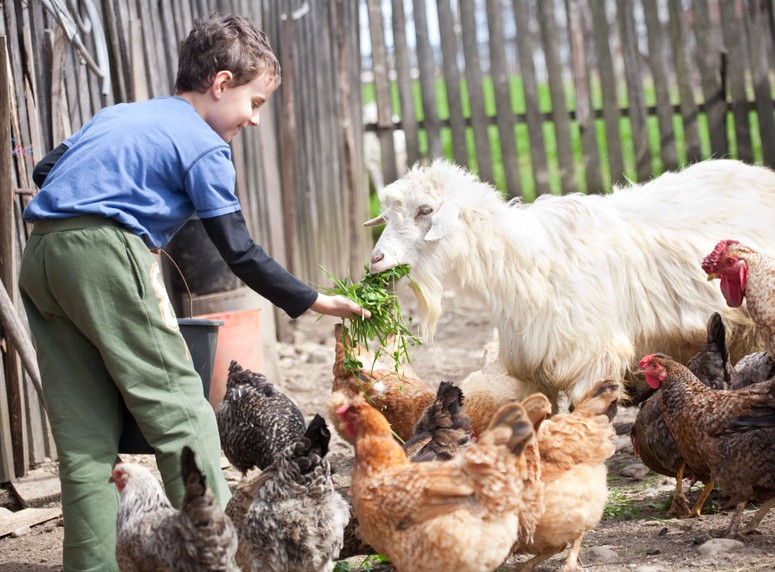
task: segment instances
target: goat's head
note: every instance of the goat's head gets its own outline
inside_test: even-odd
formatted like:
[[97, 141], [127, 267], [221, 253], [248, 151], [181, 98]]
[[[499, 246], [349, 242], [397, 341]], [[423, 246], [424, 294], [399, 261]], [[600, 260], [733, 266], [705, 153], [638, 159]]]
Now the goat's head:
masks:
[[403, 263], [414, 267], [422, 262], [434, 251], [437, 242], [451, 233], [458, 227], [461, 207], [458, 197], [452, 190], [466, 185], [467, 181], [476, 181], [475, 177], [463, 169], [444, 160], [437, 160], [429, 165], [415, 165], [405, 176], [384, 188], [379, 195], [383, 211], [379, 216], [365, 223], [365, 226], [387, 225], [372, 252], [369, 269], [373, 273], [382, 272]]

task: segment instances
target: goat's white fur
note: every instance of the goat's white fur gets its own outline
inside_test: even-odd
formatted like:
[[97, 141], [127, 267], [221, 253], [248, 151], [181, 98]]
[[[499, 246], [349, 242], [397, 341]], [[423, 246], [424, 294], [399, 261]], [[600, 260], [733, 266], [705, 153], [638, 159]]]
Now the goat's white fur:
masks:
[[685, 361], [703, 344], [708, 316], [715, 310], [723, 314], [735, 356], [757, 348], [753, 324], [745, 309], [728, 309], [717, 285], [708, 282], [699, 264], [720, 239], [737, 239], [758, 249], [773, 251], [775, 246], [775, 171], [732, 160], [716, 160], [700, 162], [678, 172], [668, 172], [644, 184], [634, 184], [603, 195], [541, 196], [530, 205], [517, 200], [507, 204], [495, 189], [465, 170], [441, 159], [413, 169], [380, 192], [385, 228], [372, 253], [370, 271], [380, 272], [399, 264], [410, 264], [414, 291], [418, 299], [421, 333], [430, 340], [442, 310], [443, 283], [450, 279], [487, 305], [500, 331], [500, 358], [507, 371], [519, 381], [516, 399], [541, 390], [556, 403], [558, 392], [566, 392], [573, 403], [602, 378], [622, 380], [643, 355], [659, 351]]

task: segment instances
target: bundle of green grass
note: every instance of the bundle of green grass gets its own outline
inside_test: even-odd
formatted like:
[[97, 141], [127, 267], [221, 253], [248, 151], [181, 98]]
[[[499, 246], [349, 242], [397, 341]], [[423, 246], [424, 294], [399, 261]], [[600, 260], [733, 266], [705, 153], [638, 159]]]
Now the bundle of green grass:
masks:
[[423, 343], [410, 331], [411, 316], [407, 321], [403, 318], [395, 288], [397, 282], [411, 271], [409, 265], [401, 265], [377, 274], [369, 273], [366, 265], [364, 275], [356, 284], [349, 278], [339, 279], [327, 272], [326, 273], [335, 286], [324, 289], [327, 294], [345, 296], [371, 312], [371, 318], [343, 319], [342, 334], [344, 340], [350, 340], [345, 345], [345, 370], [356, 371], [364, 368], [364, 364], [360, 361], [354, 348], [360, 347], [369, 351], [369, 344], [377, 341], [379, 345], [374, 351], [374, 363], [381, 355], [390, 355], [398, 372], [402, 363], [409, 363], [408, 347]]

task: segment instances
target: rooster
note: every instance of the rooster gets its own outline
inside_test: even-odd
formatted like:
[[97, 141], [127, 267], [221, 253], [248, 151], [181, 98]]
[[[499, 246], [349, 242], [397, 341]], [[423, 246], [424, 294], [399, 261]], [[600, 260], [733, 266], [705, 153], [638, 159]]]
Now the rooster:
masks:
[[231, 361], [225, 395], [222, 403], [216, 414], [222, 449], [224, 454], [231, 464], [245, 475], [247, 471], [255, 467], [263, 470], [273, 463], [278, 454], [288, 446], [296, 442], [304, 433], [306, 426], [302, 412], [292, 400], [280, 391], [263, 375], [242, 368], [236, 361]]
[[325, 420], [317, 414], [310, 423], [303, 437], [280, 453], [273, 464], [246, 484], [238, 488], [227, 506], [226, 512], [231, 516], [239, 530], [239, 547], [236, 560], [242, 571], [288, 572], [293, 571], [318, 571], [331, 570], [342, 546], [344, 529], [350, 519], [350, 506], [334, 488], [331, 478], [331, 468], [326, 456], [331, 435]]
[[[723, 536], [733, 536], [754, 532], [775, 501], [775, 449], [772, 445], [775, 440], [775, 380], [764, 381], [738, 390], [711, 390], [699, 381], [685, 366], [662, 354], [651, 354], [640, 360], [639, 369], [650, 386], [662, 389], [665, 421], [675, 440], [681, 455], [689, 466], [708, 466], [711, 478], [720, 489], [730, 497], [735, 509], [732, 519]], [[742, 512], [750, 499], [763, 500], [764, 504], [745, 528], [741, 528]]]
[[708, 280], [719, 279], [721, 291], [729, 307], [740, 307], [745, 299], [748, 311], [764, 341], [765, 349], [774, 357], [775, 353], [775, 259], [740, 243], [735, 240], [721, 240], [712, 252], [703, 259], [702, 267], [708, 276]]
[[455, 456], [459, 449], [468, 445], [472, 442], [472, 427], [471, 420], [461, 411], [464, 400], [463, 391], [448, 381], [442, 381], [439, 385], [436, 399], [423, 413], [416, 425], [414, 435], [405, 443], [403, 447], [410, 459], [415, 462], [436, 461], [448, 460]]
[[397, 570], [451, 571], [466, 572], [492, 571], [505, 560], [518, 537], [523, 505], [522, 498], [537, 483], [526, 478], [523, 453], [534, 433], [533, 426], [521, 404], [507, 404], [496, 413], [488, 429], [474, 444], [461, 450], [455, 458], [447, 462], [412, 463], [392, 434], [388, 420], [361, 396], [356, 396], [338, 411], [355, 444], [355, 456], [351, 488], [351, 498], [363, 538], [380, 553], [387, 555]]
[[185, 446], [181, 456], [181, 474], [186, 488], [181, 510], [176, 510], [166, 497], [158, 480], [147, 468], [136, 464], [120, 463], [114, 467], [110, 481], [115, 483], [120, 493], [117, 527], [116, 559], [122, 572], [149, 570], [174, 570], [182, 572], [221, 571], [237, 571], [231, 564], [238, 545], [237, 533], [230, 518], [223, 512], [206, 483], [204, 476], [196, 466], [193, 451]]
[[[614, 439], [615, 431], [611, 422], [616, 414], [620, 390], [619, 384], [609, 379], [599, 382], [578, 401], [572, 413], [555, 415], [542, 422], [537, 433], [538, 446], [541, 459], [541, 480], [545, 486], [543, 511], [532, 538], [523, 537], [514, 546], [513, 553], [535, 555], [532, 559], [520, 564], [519, 570], [531, 571], [542, 562], [565, 549], [569, 539], [572, 543], [563, 570], [567, 571], [576, 570], [579, 551], [584, 534], [600, 522], [608, 498], [606, 461], [615, 453]], [[527, 398], [522, 405], [529, 411], [542, 403], [547, 412], [552, 405], [542, 393]]]

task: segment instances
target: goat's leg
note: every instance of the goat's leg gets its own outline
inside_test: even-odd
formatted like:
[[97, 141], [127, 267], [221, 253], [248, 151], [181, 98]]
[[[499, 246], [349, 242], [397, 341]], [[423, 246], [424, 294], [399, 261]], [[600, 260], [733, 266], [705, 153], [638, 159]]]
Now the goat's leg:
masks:
[[575, 572], [578, 568], [578, 558], [584, 533], [581, 533], [578, 537], [574, 539], [564, 565], [561, 570], [561, 572]]
[[559, 547], [555, 547], [547, 549], [525, 562], [518, 565], [516, 569], [517, 572], [531, 572], [539, 565], [546, 560], [562, 551], [566, 547], [563, 546]]
[[701, 511], [707, 499], [711, 493], [714, 487], [714, 483], [712, 480], [705, 483], [703, 490], [692, 508], [691, 515], [697, 518], [701, 518]]
[[673, 495], [672, 502], [667, 514], [669, 515], [673, 515], [677, 518], [682, 519], [689, 518], [692, 514], [689, 508], [688, 500], [684, 492], [683, 483], [683, 475], [685, 468], [685, 463], [682, 463], [676, 475], [676, 486]]
[[773, 506], [775, 506], [775, 496], [765, 502], [757, 512], [747, 526], [740, 530], [740, 534], [751, 534], [757, 532], [759, 524]]

